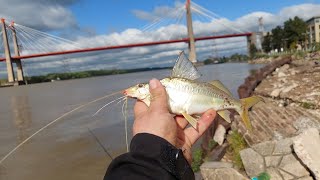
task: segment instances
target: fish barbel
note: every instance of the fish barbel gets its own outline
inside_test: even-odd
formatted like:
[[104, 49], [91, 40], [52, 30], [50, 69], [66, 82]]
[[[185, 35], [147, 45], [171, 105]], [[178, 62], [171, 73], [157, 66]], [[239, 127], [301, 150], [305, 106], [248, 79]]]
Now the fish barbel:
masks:
[[[233, 109], [239, 113], [247, 129], [251, 130], [252, 128], [248, 114], [248, 109], [258, 102], [263, 100], [261, 97], [253, 96], [239, 100], [234, 98], [231, 93], [220, 81], [216, 80], [208, 83], [194, 80], [200, 76], [200, 75], [190, 61], [185, 57], [184, 53], [181, 53], [173, 69], [171, 76], [160, 80], [160, 81], [165, 88], [168, 95], [168, 103], [170, 112], [177, 115], [183, 115], [190, 124], [197, 130], [197, 121], [194, 115], [199, 115], [210, 109], [214, 109], [225, 120], [230, 123], [231, 121], [229, 117], [230, 113], [229, 109]], [[151, 96], [149, 90], [149, 85], [146, 83], [140, 83], [125, 90], [124, 93], [127, 97], [136, 98], [144, 102], [148, 107], [150, 104]], [[187, 69], [179, 69], [182, 67]]]

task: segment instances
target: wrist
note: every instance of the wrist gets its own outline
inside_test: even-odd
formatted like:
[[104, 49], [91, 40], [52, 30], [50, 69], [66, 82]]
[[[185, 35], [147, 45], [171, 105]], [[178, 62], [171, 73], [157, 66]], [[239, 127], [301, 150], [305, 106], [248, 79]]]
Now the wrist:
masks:
[[139, 133], [134, 136], [131, 143], [130, 149], [130, 153], [136, 156], [141, 156], [152, 161], [156, 160], [158, 164], [175, 176], [179, 179], [187, 174], [194, 176], [190, 166], [188, 162], [184, 156], [183, 150], [177, 148], [171, 144], [165, 139], [155, 135], [146, 133]]

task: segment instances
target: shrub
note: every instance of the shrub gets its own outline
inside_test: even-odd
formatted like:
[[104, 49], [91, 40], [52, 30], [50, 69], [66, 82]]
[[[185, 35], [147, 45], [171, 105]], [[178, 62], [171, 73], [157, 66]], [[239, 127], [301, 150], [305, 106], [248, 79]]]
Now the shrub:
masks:
[[235, 166], [239, 168], [239, 169], [243, 169], [244, 168], [243, 165], [240, 154], [240, 151], [248, 147], [246, 143], [241, 134], [235, 131], [233, 131], [228, 135], [227, 139], [230, 145], [228, 150], [231, 155], [232, 160]]

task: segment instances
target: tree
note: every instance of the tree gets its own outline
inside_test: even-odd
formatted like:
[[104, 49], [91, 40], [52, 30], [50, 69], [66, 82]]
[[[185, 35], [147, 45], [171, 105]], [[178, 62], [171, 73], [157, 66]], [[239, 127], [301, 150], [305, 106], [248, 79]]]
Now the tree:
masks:
[[267, 52], [267, 53], [271, 51], [272, 49], [272, 37], [270, 33], [268, 32], [266, 36], [264, 38], [262, 44], [262, 49], [265, 51], [263, 52]]
[[251, 45], [250, 43], [249, 55], [250, 53], [250, 58], [253, 58], [256, 54], [258, 51], [255, 45], [252, 43]]
[[282, 26], [277, 26], [276, 28], [272, 29], [272, 49], [276, 49], [280, 50], [283, 46], [284, 48], [284, 40], [285, 42], [284, 34], [284, 30], [280, 27]]
[[210, 64], [214, 63], [213, 62], [213, 60], [208, 58], [208, 60], [207, 58], [204, 62], [205, 65]]
[[286, 38], [288, 43], [286, 45], [287, 48], [295, 48], [297, 44], [304, 45], [306, 38], [307, 25], [304, 20], [296, 16], [295, 15], [294, 19], [290, 19], [284, 22], [284, 32], [285, 38]]

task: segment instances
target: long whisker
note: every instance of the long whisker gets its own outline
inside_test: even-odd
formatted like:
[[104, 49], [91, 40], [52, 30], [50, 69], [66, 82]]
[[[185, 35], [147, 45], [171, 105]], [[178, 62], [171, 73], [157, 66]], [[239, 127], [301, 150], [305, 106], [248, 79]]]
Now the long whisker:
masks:
[[116, 103], [119, 104], [121, 102], [125, 101], [127, 99], [126, 95], [125, 97], [122, 97], [124, 98], [120, 100]]
[[126, 144], [127, 152], [129, 152], [129, 148], [128, 137], [128, 122], [127, 118], [128, 112], [127, 114], [128, 102], [128, 98], [125, 98], [124, 105], [123, 103], [122, 109], [122, 113], [124, 117], [125, 125], [125, 130]]
[[99, 112], [107, 106], [120, 99], [125, 97], [126, 96], [122, 96], [108, 103], [103, 106], [92, 115], [93, 116], [97, 115]]

